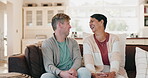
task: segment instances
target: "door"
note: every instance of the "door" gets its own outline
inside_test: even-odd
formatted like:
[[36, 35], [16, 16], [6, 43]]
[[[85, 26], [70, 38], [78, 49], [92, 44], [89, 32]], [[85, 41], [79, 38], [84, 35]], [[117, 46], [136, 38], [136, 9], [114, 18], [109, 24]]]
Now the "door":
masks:
[[2, 60], [4, 56], [4, 18], [3, 20], [4, 16], [3, 12], [4, 11], [0, 10], [0, 60]]
[[4, 55], [5, 57], [4, 53], [5, 55], [4, 50], [4, 24], [5, 26], [4, 21], [5, 8], [5, 4], [1, 2], [0, 3], [0, 60], [4, 60]]

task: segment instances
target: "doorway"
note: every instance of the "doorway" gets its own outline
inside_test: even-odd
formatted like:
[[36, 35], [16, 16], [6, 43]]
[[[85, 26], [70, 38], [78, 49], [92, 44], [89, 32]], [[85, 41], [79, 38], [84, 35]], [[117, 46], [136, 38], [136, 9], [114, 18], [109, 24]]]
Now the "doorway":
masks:
[[7, 55], [7, 12], [5, 10], [4, 15], [4, 57], [7, 57], [8, 53]]

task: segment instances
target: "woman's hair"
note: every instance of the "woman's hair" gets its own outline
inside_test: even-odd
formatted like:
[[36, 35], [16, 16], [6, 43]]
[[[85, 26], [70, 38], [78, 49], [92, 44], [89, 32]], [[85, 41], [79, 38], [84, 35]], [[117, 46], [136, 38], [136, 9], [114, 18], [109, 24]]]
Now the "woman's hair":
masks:
[[89, 17], [94, 18], [98, 20], [99, 21], [103, 20], [104, 22], [104, 29], [106, 29], [107, 20], [106, 16], [105, 16], [102, 14], [93, 14], [93, 15]]
[[55, 15], [52, 19], [52, 24], [51, 22], [53, 30], [55, 31], [57, 27], [58, 22], [63, 23], [65, 22], [63, 21], [69, 21], [70, 19], [71, 18], [67, 15], [63, 13], [59, 13]]

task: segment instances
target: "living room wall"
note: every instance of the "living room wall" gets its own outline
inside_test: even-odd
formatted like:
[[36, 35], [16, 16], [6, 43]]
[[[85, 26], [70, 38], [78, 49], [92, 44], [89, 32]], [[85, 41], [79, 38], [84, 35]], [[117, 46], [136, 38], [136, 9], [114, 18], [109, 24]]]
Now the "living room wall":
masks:
[[23, 0], [8, 0], [7, 3], [7, 18], [8, 16], [7, 20], [8, 19], [7, 23], [8, 27], [7, 38], [7, 46], [8, 56], [13, 55], [11, 54], [16, 54], [21, 53], [21, 46], [22, 32], [22, 8]]

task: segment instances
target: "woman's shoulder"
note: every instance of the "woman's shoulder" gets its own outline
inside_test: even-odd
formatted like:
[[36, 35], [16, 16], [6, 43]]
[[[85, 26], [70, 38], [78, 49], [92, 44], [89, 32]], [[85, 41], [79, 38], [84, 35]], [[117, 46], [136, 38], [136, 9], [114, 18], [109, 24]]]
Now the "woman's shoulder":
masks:
[[93, 36], [95, 35], [92, 34], [88, 36], [83, 39], [83, 41], [88, 41], [93, 39], [94, 37]]
[[119, 40], [119, 36], [120, 35], [116, 34], [109, 33], [111, 41], [112, 40]]

